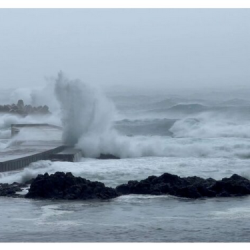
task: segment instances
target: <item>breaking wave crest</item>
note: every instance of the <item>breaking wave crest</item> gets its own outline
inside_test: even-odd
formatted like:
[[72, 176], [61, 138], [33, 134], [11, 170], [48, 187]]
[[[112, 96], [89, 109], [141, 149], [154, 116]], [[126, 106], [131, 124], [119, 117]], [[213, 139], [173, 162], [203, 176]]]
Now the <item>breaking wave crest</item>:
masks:
[[[69, 80], [60, 72], [55, 85], [55, 92], [61, 108], [61, 113], [63, 128], [63, 139], [66, 144], [73, 145], [83, 151], [84, 156], [89, 157], [97, 157], [101, 154], [112, 154], [121, 158], [153, 156], [184, 157], [229, 157], [236, 156], [249, 158], [250, 143], [248, 133], [250, 124], [246, 122], [241, 123], [233, 122], [227, 118], [223, 118], [208, 113], [200, 114], [194, 118], [181, 119], [175, 122], [169, 130], [173, 136], [135, 134], [132, 136], [123, 135], [116, 130], [114, 125], [116, 112], [115, 108], [112, 102], [108, 99], [99, 91], [88, 85], [83, 83], [79, 80]], [[223, 138], [219, 140], [214, 140], [218, 137]], [[134, 127], [134, 122], [130, 124]]]
[[[118, 115], [114, 103], [109, 100], [100, 90], [84, 83], [79, 80], [68, 80], [61, 71], [52, 84], [48, 85], [40, 92], [36, 89], [31, 96], [34, 104], [45, 104], [52, 105], [53, 109], [52, 115], [39, 117], [30, 115], [23, 117], [10, 114], [0, 114], [0, 147], [3, 148], [7, 147], [6, 141], [10, 136], [10, 125], [13, 123], [48, 123], [56, 125], [63, 125], [63, 140], [65, 144], [72, 145], [82, 150], [84, 157], [97, 157], [101, 154], [111, 154], [121, 158], [130, 158], [154, 156], [181, 157], [228, 157], [250, 158], [250, 125], [249, 118], [244, 110], [237, 109], [237, 112], [222, 112], [220, 108], [219, 111], [208, 112], [208, 111], [197, 114], [188, 114], [180, 119], [172, 119], [166, 115], [160, 118], [149, 117], [148, 119], [138, 117], [133, 120], [126, 119], [126, 115], [121, 120], [117, 120]], [[47, 98], [43, 99], [45, 91], [47, 94]]]
[[176, 121], [174, 125], [170, 129], [170, 133], [171, 131], [175, 137], [202, 138], [219, 138], [223, 137], [230, 138], [250, 138], [250, 124], [249, 120], [237, 119], [232, 118], [234, 117], [229, 117], [216, 114], [217, 113], [206, 113], [199, 115], [194, 118], [187, 118]]

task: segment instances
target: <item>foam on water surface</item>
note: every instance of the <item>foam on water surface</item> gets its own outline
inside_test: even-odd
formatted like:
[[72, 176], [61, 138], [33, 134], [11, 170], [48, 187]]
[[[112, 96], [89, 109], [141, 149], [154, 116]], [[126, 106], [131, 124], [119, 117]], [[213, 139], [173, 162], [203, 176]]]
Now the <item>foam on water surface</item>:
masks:
[[43, 174], [47, 172], [50, 174], [58, 171], [65, 172], [72, 172], [74, 176], [79, 176], [94, 181], [94, 180], [106, 183], [106, 185], [114, 187], [130, 180], [139, 180], [144, 179], [151, 175], [159, 176], [166, 172], [178, 175], [183, 177], [196, 175], [205, 178], [210, 178], [220, 179], [224, 177], [229, 177], [235, 173], [242, 175], [248, 178], [250, 177], [250, 173], [249, 166], [250, 160], [246, 159], [229, 158], [199, 158], [191, 157], [187, 158], [173, 157], [146, 157], [142, 158], [132, 158], [117, 160], [104, 160], [88, 159], [82, 158], [82, 161], [73, 163], [67, 162], [61, 162], [41, 161], [33, 163], [22, 171], [18, 172], [8, 172], [0, 174], [0, 182], [4, 182], [11, 183], [15, 181], [18, 182], [23, 182], [35, 177], [39, 174]]

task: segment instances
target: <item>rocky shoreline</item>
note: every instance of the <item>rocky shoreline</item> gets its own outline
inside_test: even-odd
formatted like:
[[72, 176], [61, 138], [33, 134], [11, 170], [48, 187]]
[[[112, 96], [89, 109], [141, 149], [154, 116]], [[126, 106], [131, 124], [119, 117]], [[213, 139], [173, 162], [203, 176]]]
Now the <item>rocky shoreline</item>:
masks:
[[17, 193], [19, 192], [22, 192], [23, 188], [28, 188], [29, 185], [28, 184], [24, 184], [15, 182], [11, 184], [5, 183], [0, 183], [0, 196], [10, 197], [17, 198], [21, 198], [25, 196]]
[[158, 177], [154, 176], [150, 176], [146, 179], [139, 181], [130, 181], [126, 184], [119, 185], [116, 189], [118, 193], [122, 195], [131, 194], [139, 194], [162, 195], [166, 194], [180, 197], [191, 198], [195, 199], [200, 198], [223, 197], [229, 197], [249, 195], [250, 193], [250, 181], [245, 178], [235, 174], [228, 178], [224, 178], [221, 180], [217, 181], [211, 178], [205, 179], [196, 176], [183, 178], [168, 173], [164, 173], [164, 174]]
[[109, 199], [117, 197], [118, 195], [114, 188], [106, 187], [103, 183], [95, 181], [93, 182], [80, 177], [74, 177], [71, 172], [65, 173], [61, 172], [57, 172], [54, 174], [49, 175], [47, 172], [43, 175], [38, 175], [32, 182], [28, 193], [25, 198], [62, 199], [72, 200], [77, 199], [85, 200], [88, 199]]
[[[115, 198], [122, 195], [137, 194], [160, 195], [170, 195], [187, 198], [195, 199], [202, 198], [225, 197], [233, 197], [249, 195], [250, 193], [250, 180], [236, 174], [233, 175], [229, 178], [225, 178], [217, 181], [211, 178], [205, 179], [196, 176], [190, 177], [181, 177], [167, 173], [165, 173], [158, 177], [152, 176], [140, 181], [133, 180], [125, 184], [120, 185], [115, 188], [107, 187], [102, 183], [97, 181], [91, 181], [80, 177], [76, 177], [69, 173], [57, 172], [50, 175], [47, 173], [38, 175], [37, 177], [25, 183], [0, 184], [0, 196], [25, 198], [34, 199], [56, 199], [77, 200], [98, 199], [105, 200]], [[30, 186], [27, 194], [18, 194], [23, 188], [27, 188], [30, 183]]]

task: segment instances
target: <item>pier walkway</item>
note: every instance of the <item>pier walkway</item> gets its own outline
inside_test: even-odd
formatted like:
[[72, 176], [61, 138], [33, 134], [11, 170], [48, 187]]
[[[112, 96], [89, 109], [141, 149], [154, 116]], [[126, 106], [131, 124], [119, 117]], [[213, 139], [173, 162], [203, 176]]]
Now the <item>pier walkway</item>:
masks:
[[[60, 127], [50, 125], [46, 124], [16, 124], [11, 126], [11, 131], [12, 137], [10, 140], [6, 140], [6, 147], [0, 149], [0, 172], [11, 171], [21, 169], [27, 166], [31, 163], [41, 160], [48, 160], [71, 161], [77, 161], [81, 156], [80, 151], [63, 145], [61, 138], [62, 138], [62, 131]], [[57, 156], [58, 152], [61, 155]]]

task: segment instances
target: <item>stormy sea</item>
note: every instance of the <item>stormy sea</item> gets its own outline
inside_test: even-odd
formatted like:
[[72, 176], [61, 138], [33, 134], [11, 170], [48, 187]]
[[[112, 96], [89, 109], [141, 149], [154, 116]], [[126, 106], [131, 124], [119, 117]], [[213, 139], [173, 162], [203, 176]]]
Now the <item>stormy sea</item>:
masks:
[[[42, 161], [34, 162], [23, 170], [0, 173], [0, 183], [23, 182], [44, 173], [71, 172], [75, 176], [80, 176], [92, 181], [99, 181], [110, 187], [115, 187], [130, 180], [142, 180], [152, 175], [159, 176], [165, 173], [175, 174], [182, 177], [195, 176], [218, 179], [236, 174], [249, 178], [250, 152], [250, 102], [244, 93], [240, 96], [226, 96], [217, 92], [210, 95], [188, 95], [161, 93], [148, 93], [140, 94], [117, 91], [104, 92], [78, 80], [70, 80], [61, 73], [45, 88], [37, 90], [18, 89], [2, 92], [0, 104], [15, 103], [21, 98], [25, 104], [38, 105], [48, 105], [50, 112], [42, 115], [36, 114], [22, 115], [0, 112], [0, 150], [5, 150], [16, 138], [11, 138], [10, 125], [16, 123], [48, 123], [62, 127], [62, 139], [64, 143], [72, 145], [82, 151], [83, 156], [79, 162]], [[0, 197], [0, 242], [7, 242], [245, 242], [249, 241], [250, 227], [250, 197], [224, 197], [193, 199], [183, 198], [167, 195], [158, 196], [132, 194], [103, 201], [97, 200], [75, 201], [48, 200]], [[120, 159], [97, 159], [102, 154], [110, 154]], [[26, 134], [24, 140], [32, 139]]]

